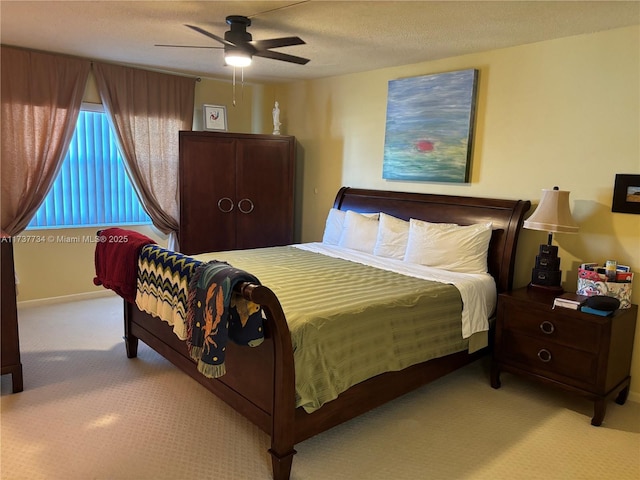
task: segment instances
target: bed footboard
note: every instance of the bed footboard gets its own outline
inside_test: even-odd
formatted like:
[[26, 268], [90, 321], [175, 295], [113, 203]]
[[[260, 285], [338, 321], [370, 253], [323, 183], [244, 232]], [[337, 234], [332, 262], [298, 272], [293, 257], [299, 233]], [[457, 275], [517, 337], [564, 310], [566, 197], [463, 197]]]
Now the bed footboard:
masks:
[[294, 454], [295, 378], [291, 337], [280, 303], [274, 293], [266, 287], [243, 282], [236, 289], [244, 298], [262, 306], [266, 314], [264, 343], [257, 347], [249, 348], [229, 343], [227, 347], [227, 372], [223, 377], [210, 379], [198, 372], [196, 364], [189, 356], [185, 342], [178, 339], [168, 324], [138, 309], [136, 305], [124, 301], [124, 335], [127, 358], [137, 357], [139, 339], [144, 342], [269, 434], [271, 438], [270, 452], [274, 480], [285, 480], [289, 478]]
[[243, 284], [240, 289], [244, 298], [261, 305], [265, 311], [267, 319], [265, 326], [265, 334], [273, 341], [273, 407], [271, 413], [271, 446], [269, 450], [272, 460], [273, 480], [289, 480], [293, 457], [297, 453], [294, 449], [295, 421], [295, 375], [293, 351], [290, 333], [286, 319], [279, 301], [274, 293], [266, 287], [253, 284]]
[[124, 336], [127, 358], [136, 358], [138, 350], [138, 338], [131, 332], [131, 328], [133, 317], [133, 313], [134, 309], [141, 313], [137, 308], [137, 307], [130, 303], [125, 300], [124, 303]]

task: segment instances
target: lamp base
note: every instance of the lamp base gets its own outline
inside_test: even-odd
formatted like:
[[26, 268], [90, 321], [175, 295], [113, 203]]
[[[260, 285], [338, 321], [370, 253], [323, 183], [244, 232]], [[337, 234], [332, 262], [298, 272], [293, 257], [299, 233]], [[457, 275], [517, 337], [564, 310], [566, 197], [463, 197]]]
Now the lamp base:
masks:
[[564, 292], [561, 286], [562, 271], [560, 269], [560, 259], [557, 254], [559, 248], [550, 244], [542, 244], [539, 248], [539, 253], [536, 257], [536, 262], [532, 272], [530, 287], [546, 291], [560, 294]]

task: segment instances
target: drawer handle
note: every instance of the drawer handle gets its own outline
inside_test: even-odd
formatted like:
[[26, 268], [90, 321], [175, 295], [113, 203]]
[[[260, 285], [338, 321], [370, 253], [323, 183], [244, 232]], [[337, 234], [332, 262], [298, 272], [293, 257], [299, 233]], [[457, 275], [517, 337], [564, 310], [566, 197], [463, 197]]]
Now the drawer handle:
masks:
[[552, 357], [551, 352], [550, 352], [546, 349], [541, 349], [537, 354], [538, 357], [542, 362], [547, 363], [551, 361]]
[[[228, 197], [222, 197], [217, 203], [217, 205], [220, 211], [224, 213], [228, 213], [232, 211], [234, 208], [234, 202]], [[222, 203], [226, 201], [230, 203], [228, 203], [229, 207], [228, 209], [223, 209], [222, 204]]]
[[547, 334], [551, 334], [554, 332], [555, 328], [553, 324], [549, 321], [544, 320], [540, 325], [540, 328], [543, 333]]
[[[254, 205], [253, 203], [250, 199], [246, 198], [242, 198], [238, 203], [238, 207], [240, 211], [244, 214], [248, 214], [252, 212], [254, 209]], [[244, 204], [248, 204], [248, 208], [243, 208], [243, 203], [244, 201]]]

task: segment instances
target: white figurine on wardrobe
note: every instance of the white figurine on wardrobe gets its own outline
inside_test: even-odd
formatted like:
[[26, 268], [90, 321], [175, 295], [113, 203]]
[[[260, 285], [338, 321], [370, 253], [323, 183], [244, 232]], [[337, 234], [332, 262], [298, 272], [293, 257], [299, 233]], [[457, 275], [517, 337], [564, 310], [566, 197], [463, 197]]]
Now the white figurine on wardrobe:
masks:
[[272, 112], [273, 116], [273, 122], [274, 126], [273, 135], [280, 135], [280, 128], [281, 124], [280, 119], [280, 112], [279, 105], [278, 101], [276, 101]]

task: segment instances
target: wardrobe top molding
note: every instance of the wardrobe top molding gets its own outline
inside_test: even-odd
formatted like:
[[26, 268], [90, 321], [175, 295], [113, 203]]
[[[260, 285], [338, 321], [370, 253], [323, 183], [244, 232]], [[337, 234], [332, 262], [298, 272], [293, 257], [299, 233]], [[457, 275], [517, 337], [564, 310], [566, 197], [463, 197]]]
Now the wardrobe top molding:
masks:
[[277, 140], [279, 139], [287, 141], [296, 137], [289, 135], [258, 134], [250, 133], [220, 132], [207, 131], [180, 131], [179, 134], [181, 135], [209, 137], [249, 139], [264, 139]]

